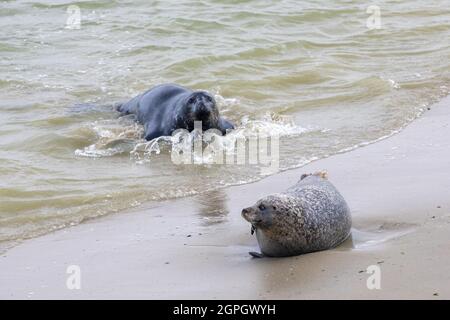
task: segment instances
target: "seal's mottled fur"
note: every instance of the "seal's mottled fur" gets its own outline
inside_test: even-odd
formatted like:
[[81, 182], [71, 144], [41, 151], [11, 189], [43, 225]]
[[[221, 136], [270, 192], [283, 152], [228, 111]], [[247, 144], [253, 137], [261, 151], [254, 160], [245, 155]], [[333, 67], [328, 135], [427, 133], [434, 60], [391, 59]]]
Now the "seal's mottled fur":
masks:
[[344, 199], [334, 186], [328, 181], [324, 172], [320, 172], [315, 174], [303, 175], [298, 183], [283, 193], [270, 195], [258, 201], [254, 206], [242, 210], [242, 216], [252, 224], [252, 232], [256, 230], [256, 236], [262, 253], [267, 256], [289, 256], [328, 249], [337, 246], [349, 236], [351, 227], [351, 217], [349, 208]]

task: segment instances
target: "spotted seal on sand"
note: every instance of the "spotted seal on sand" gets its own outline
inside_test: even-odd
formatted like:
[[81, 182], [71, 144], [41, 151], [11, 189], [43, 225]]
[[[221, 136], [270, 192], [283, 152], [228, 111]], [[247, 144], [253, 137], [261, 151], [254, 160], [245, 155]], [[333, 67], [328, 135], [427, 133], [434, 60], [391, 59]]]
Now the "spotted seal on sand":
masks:
[[229, 121], [220, 116], [214, 97], [206, 91], [196, 91], [174, 84], [162, 84], [148, 90], [125, 103], [116, 105], [116, 109], [124, 115], [129, 114], [135, 114], [139, 123], [144, 124], [144, 139], [149, 140], [162, 136], [170, 136], [176, 129], [186, 129], [191, 132], [194, 128], [194, 121], [202, 121], [202, 130], [216, 129], [220, 130], [222, 134], [226, 134], [227, 130], [234, 129], [234, 125]]
[[251, 252], [252, 256], [257, 257], [266, 256], [277, 257], [298, 255], [311, 252], [329, 249], [341, 244], [350, 235], [351, 223], [351, 217], [349, 207], [340, 193], [328, 180], [325, 172], [320, 172], [313, 174], [304, 174], [298, 182], [283, 193], [270, 195], [261, 199], [253, 206], [242, 210], [242, 217], [252, 224], [251, 233], [255, 232], [262, 254]]

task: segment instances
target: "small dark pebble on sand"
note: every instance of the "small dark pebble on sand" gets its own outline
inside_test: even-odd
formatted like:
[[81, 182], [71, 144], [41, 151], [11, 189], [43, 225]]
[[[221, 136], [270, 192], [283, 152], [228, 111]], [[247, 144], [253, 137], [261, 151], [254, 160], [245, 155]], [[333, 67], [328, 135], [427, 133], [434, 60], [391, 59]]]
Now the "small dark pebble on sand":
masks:
[[187, 237], [191, 237], [193, 235], [188, 234], [190, 235], [187, 235]]
[[384, 263], [384, 260], [380, 260], [382, 261], [378, 261], [377, 264], [381, 264]]
[[438, 293], [434, 293], [433, 296], [439, 296], [439, 294]]
[[165, 262], [166, 265], [170, 264], [170, 262]]
[[359, 273], [364, 273], [365, 271], [364, 270], [360, 270], [360, 271], [357, 272]]
[[441, 207], [442, 206], [438, 206], [436, 207], [440, 209]]

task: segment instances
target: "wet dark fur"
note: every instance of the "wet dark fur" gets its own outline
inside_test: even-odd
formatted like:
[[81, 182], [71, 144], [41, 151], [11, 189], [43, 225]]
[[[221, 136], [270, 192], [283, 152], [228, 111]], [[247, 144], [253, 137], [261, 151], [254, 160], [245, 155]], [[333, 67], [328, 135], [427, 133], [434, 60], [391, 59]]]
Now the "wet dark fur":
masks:
[[225, 135], [227, 130], [234, 129], [234, 125], [229, 121], [221, 117], [214, 98], [212, 95], [204, 91], [195, 91], [173, 84], [164, 84], [155, 87], [136, 97], [127, 102], [116, 107], [118, 111], [125, 115], [128, 114], [135, 114], [138, 122], [144, 125], [144, 136], [147, 141], [162, 136], [170, 136], [172, 132], [178, 129], [185, 129], [191, 132], [194, 128], [194, 121], [202, 121], [202, 127], [203, 131], [210, 129], [218, 129]]

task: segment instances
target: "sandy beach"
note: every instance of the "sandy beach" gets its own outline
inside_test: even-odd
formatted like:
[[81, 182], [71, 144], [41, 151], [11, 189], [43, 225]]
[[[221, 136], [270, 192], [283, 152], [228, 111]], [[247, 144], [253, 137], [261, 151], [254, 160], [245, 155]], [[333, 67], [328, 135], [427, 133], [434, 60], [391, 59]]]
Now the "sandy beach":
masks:
[[[398, 134], [373, 144], [311, 163], [304, 167], [274, 175], [255, 183], [233, 187], [199, 196], [146, 205], [129, 211], [89, 221], [76, 226], [24, 242], [0, 256], [0, 299], [92, 299], [96, 298], [183, 299], [431, 299], [450, 298], [450, 113], [450, 98], [446, 97]], [[270, 193], [282, 191], [297, 181], [301, 174], [326, 169], [330, 178], [347, 200], [353, 215], [353, 237], [336, 249], [289, 258], [276, 258], [253, 259], [247, 253], [258, 249], [256, 239], [250, 233], [250, 226], [240, 216], [241, 209], [252, 204], [260, 197]], [[67, 267], [75, 264], [81, 269], [81, 290], [70, 290], [66, 287]], [[371, 265], [379, 265], [381, 272], [381, 289], [368, 290], [366, 283], [369, 274], [365, 270]]]

